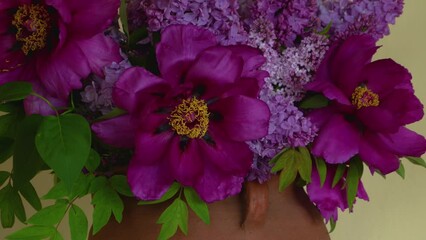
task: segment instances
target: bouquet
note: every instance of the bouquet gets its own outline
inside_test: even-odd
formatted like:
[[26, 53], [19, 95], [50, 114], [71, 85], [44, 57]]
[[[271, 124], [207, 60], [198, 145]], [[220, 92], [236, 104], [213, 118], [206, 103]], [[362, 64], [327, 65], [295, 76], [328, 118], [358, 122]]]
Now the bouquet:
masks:
[[[205, 222], [209, 223], [208, 203], [223, 200], [241, 192], [243, 183], [249, 181], [266, 182], [274, 175], [279, 175], [279, 192], [294, 183], [305, 187], [310, 199], [334, 230], [339, 211], [353, 211], [356, 199], [369, 199], [361, 180], [366, 172], [383, 176], [394, 172], [404, 177], [404, 159], [426, 168], [426, 163], [421, 157], [426, 151], [426, 138], [404, 127], [423, 118], [423, 106], [414, 93], [409, 71], [391, 59], [371, 60], [378, 49], [376, 42], [389, 33], [389, 27], [402, 12], [403, 0], [367, 0], [345, 1], [321, 0], [269, 0], [247, 1], [223, 0], [120, 0], [61, 0], [3, 0], [0, 4], [0, 112], [0, 162], [13, 161], [13, 171], [0, 171], [0, 197], [1, 225], [6, 228], [13, 226], [16, 218], [28, 226], [10, 235], [6, 239], [63, 239], [57, 227], [68, 215], [72, 240], [86, 239], [89, 227], [86, 215], [76, 203], [77, 199], [91, 195], [93, 208], [93, 234], [99, 232], [112, 216], [120, 223], [124, 206], [120, 196], [135, 197], [142, 204], [171, 203], [158, 220], [162, 226], [158, 239], [170, 239], [178, 229], [187, 234], [188, 206]], [[40, 171], [50, 171], [56, 180], [54, 186], [45, 196], [39, 197], [30, 180]], [[26, 201], [38, 212], [27, 218], [22, 201]], [[54, 199], [54, 204], [42, 207], [40, 199]]]

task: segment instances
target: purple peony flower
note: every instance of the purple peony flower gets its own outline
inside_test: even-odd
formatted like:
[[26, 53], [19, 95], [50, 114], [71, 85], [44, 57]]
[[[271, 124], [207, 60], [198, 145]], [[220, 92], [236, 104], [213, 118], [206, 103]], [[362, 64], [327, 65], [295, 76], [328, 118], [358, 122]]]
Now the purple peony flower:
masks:
[[402, 156], [421, 156], [426, 150], [426, 141], [424, 137], [404, 127], [404, 125], [420, 120], [423, 115], [423, 106], [415, 95], [411, 82], [411, 75], [405, 68], [389, 59], [370, 61], [376, 50], [375, 40], [366, 34], [360, 36], [352, 36], [345, 41], [331, 47], [317, 72], [316, 79], [307, 85], [309, 90], [323, 93], [326, 97], [332, 101], [328, 107], [314, 111], [310, 116], [313, 123], [317, 124], [320, 130], [312, 149], [313, 154], [322, 157], [329, 163], [344, 163], [357, 154], [373, 170], [378, 170], [384, 174], [397, 170], [400, 164], [398, 158]]
[[[48, 0], [37, 1], [27, 0], [3, 0], [0, 4], [0, 84], [11, 81], [23, 80], [35, 83], [39, 93], [50, 99], [55, 99], [63, 103], [73, 89], [78, 89], [82, 87], [81, 79], [88, 76], [91, 71], [102, 76], [102, 67], [114, 61], [120, 61], [119, 48], [112, 39], [105, 36], [103, 32], [112, 22], [116, 15], [119, 4], [119, 0], [109, 0], [103, 1], [91, 0], [87, 1], [77, 0], [56, 1]], [[31, 108], [39, 104], [30, 101], [38, 101], [34, 98], [29, 98], [26, 107], [29, 112], [37, 112], [37, 109]], [[42, 112], [47, 112], [45, 105], [38, 106]]]
[[[336, 222], [338, 218], [338, 213], [337, 209], [339, 208], [343, 211], [348, 208], [346, 191], [345, 184], [345, 180], [343, 177], [333, 188], [332, 185], [333, 179], [336, 172], [336, 167], [332, 165], [328, 165], [327, 174], [326, 179], [323, 186], [321, 186], [320, 178], [318, 172], [314, 167], [311, 178], [311, 183], [307, 185], [307, 193], [310, 199], [317, 207], [320, 211], [323, 217], [328, 221], [332, 218]], [[358, 186], [357, 197], [364, 200], [368, 201], [369, 198], [365, 190], [361, 181], [360, 181]]]
[[163, 31], [161, 41], [157, 46], [156, 51], [161, 77], [158, 77], [139, 67], [131, 68], [125, 71], [118, 80], [113, 91], [113, 100], [117, 106], [128, 111], [127, 115], [95, 124], [91, 127], [99, 137], [109, 144], [121, 147], [135, 147], [135, 152], [128, 169], [128, 179], [134, 195], [142, 199], [151, 200], [160, 198], [175, 180], [186, 186], [192, 186], [206, 202], [210, 202], [223, 199], [230, 195], [238, 193], [253, 161], [253, 155], [245, 141], [261, 138], [267, 134], [270, 113], [266, 104], [256, 98], [263, 81], [268, 74], [258, 68], [266, 61], [258, 50], [245, 45], [223, 47], [217, 45], [216, 38], [210, 31], [190, 25], [173, 25]]

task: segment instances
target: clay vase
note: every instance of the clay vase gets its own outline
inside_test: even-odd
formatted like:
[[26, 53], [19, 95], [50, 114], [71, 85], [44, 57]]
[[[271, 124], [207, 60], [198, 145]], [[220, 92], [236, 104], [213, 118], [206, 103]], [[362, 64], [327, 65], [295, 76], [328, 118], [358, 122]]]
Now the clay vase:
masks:
[[[209, 208], [211, 221], [210, 225], [206, 225], [189, 209], [188, 236], [179, 231], [172, 239], [179, 240], [326, 240], [330, 239], [322, 218], [315, 206], [311, 203], [303, 189], [293, 186], [288, 187], [284, 192], [278, 192], [278, 178], [274, 177], [267, 183], [262, 184], [251, 182], [245, 184], [244, 191], [238, 196], [230, 197], [225, 200], [209, 204]], [[122, 224], [117, 223], [112, 217], [108, 224], [97, 234], [88, 239], [93, 240], [156, 240], [161, 227], [156, 222], [161, 214], [170, 202], [156, 205], [138, 206], [136, 199], [126, 198]]]

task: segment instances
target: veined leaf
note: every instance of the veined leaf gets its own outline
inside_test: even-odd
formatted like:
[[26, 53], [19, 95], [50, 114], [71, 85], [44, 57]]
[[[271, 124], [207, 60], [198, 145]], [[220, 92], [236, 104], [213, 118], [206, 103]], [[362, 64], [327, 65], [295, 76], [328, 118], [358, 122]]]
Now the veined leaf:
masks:
[[195, 190], [191, 188], [185, 187], [184, 190], [184, 195], [187, 202], [190, 207], [203, 222], [207, 224], [210, 224], [210, 217], [208, 207], [206, 203], [201, 199]]
[[290, 185], [295, 179], [297, 175], [297, 165], [296, 161], [290, 161], [286, 168], [281, 171], [279, 181], [279, 191], [282, 191]]
[[75, 205], [72, 205], [69, 211], [69, 223], [71, 235], [72, 240], [85, 240], [87, 239], [88, 229], [88, 222], [87, 218], [85, 214], [81, 208]]
[[317, 169], [320, 179], [320, 186], [322, 187], [324, 184], [326, 179], [327, 173], [327, 167], [325, 161], [321, 158], [315, 158], [315, 161]]
[[347, 168], [345, 164], [339, 164], [337, 167], [333, 180], [332, 184], [332, 188], [334, 188], [339, 181], [341, 180], [345, 172], [346, 168]]
[[43, 196], [42, 199], [51, 199], [55, 200], [63, 198], [67, 196], [68, 192], [63, 182], [61, 181], [60, 181], [53, 186], [46, 195]]
[[33, 215], [27, 222], [31, 224], [47, 226], [54, 225], [60, 222], [61, 219], [63, 219], [67, 209], [68, 204], [64, 202], [60, 201], [59, 201], [55, 203], [55, 204], [42, 209]]
[[122, 195], [129, 197], [133, 197], [134, 196], [127, 181], [127, 177], [123, 175], [115, 175], [109, 179], [110, 182], [113, 188]]
[[296, 155], [299, 154], [295, 149], [288, 149], [281, 154], [280, 154], [278, 158], [274, 159], [270, 162], [274, 161], [275, 163], [271, 170], [272, 173], [276, 173], [287, 167], [290, 163], [296, 161]]
[[139, 200], [138, 205], [145, 205], [161, 203], [166, 201], [170, 199], [174, 196], [175, 196], [178, 191], [179, 191], [180, 187], [181, 187], [179, 183], [175, 182], [170, 186], [170, 187], [166, 193], [158, 200], [150, 201], [140, 201]]
[[[177, 229], [175, 226], [178, 226], [185, 235], [187, 235], [188, 229], [188, 210], [187, 206], [183, 200], [176, 198], [173, 202], [161, 215], [157, 222], [157, 223], [162, 224], [168, 226], [167, 229], [161, 229], [159, 239], [167, 239], [175, 234], [176, 230], [172, 232], [170, 230]], [[162, 232], [166, 230], [170, 231], [166, 233]]]
[[100, 164], [100, 157], [98, 153], [95, 150], [91, 149], [89, 155], [87, 162], [85, 164], [85, 168], [89, 171], [93, 173], [98, 167]]
[[119, 11], [120, 19], [122, 26], [124, 31], [128, 38], [129, 36], [128, 18], [127, 15], [127, 4], [126, 0], [121, 0], [121, 3]]
[[358, 158], [353, 158], [350, 162], [350, 163], [346, 179], [347, 198], [349, 209], [352, 209], [357, 193], [360, 179], [361, 179], [362, 173], [362, 165], [363, 167], [361, 160]]
[[53, 235], [56, 231], [56, 229], [52, 226], [30, 226], [19, 230], [7, 236], [6, 237], [7, 240], [41, 240], [49, 237]]
[[329, 104], [329, 100], [324, 96], [320, 94], [315, 94], [317, 95], [310, 96], [305, 99], [300, 103], [299, 107], [303, 109], [315, 109], [325, 107]]
[[42, 207], [40, 199], [36, 191], [33, 186], [30, 182], [27, 182], [27, 183], [20, 186], [19, 191], [21, 194], [27, 201], [35, 210], [40, 210]]
[[333, 218], [330, 218], [330, 229], [329, 233], [331, 233], [335, 230], [336, 224], [336, 220], [335, 222]]
[[24, 82], [20, 81], [22, 82], [11, 82], [0, 85], [0, 103], [5, 103], [3, 102], [22, 100], [32, 93], [32, 84], [28, 82]]
[[92, 200], [92, 204], [95, 206], [93, 216], [93, 234], [95, 234], [103, 227], [107, 224], [112, 212], [114, 215], [116, 220], [119, 224], [122, 220], [122, 213], [124, 209], [124, 205], [120, 197], [117, 192], [113, 190], [109, 184], [101, 186], [99, 190], [95, 193]]
[[305, 147], [299, 147], [299, 151], [300, 151], [298, 162], [299, 160], [298, 166], [298, 170], [300, 175], [302, 179], [306, 181], [306, 183], [310, 183], [311, 182], [312, 164], [312, 159], [309, 150]]

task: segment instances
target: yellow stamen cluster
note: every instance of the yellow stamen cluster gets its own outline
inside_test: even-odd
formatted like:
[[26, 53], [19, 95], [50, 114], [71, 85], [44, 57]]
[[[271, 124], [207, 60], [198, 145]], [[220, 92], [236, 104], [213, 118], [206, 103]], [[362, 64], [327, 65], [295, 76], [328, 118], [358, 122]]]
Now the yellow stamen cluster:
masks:
[[378, 106], [380, 102], [378, 94], [377, 94], [373, 92], [365, 86], [358, 86], [354, 91], [352, 95], [352, 104], [359, 109], [363, 108], [364, 107]]
[[185, 99], [172, 111], [169, 118], [168, 117], [170, 126], [174, 129], [177, 134], [191, 138], [199, 138], [203, 137], [206, 133], [208, 128], [209, 120], [209, 114], [207, 105], [204, 100], [200, 100], [195, 97], [191, 98]]
[[14, 16], [13, 25], [17, 28], [16, 39], [22, 43], [22, 51], [27, 55], [32, 52], [42, 49], [46, 46], [50, 20], [50, 16], [48, 12], [45, 7], [39, 4], [31, 4], [29, 5], [25, 5], [19, 6], [17, 11]]

